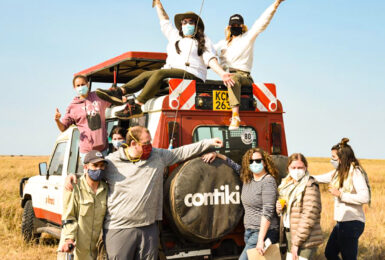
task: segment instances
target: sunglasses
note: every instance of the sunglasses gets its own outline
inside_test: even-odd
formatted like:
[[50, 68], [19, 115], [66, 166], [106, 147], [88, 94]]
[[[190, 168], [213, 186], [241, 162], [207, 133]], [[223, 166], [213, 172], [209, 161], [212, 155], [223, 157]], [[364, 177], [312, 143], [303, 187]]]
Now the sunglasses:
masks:
[[194, 25], [195, 23], [195, 21], [193, 20], [182, 20], [181, 24], [182, 22], [182, 25], [191, 24], [189, 25]]
[[262, 159], [250, 159], [249, 161], [251, 165], [254, 161], [255, 162], [258, 164], [262, 162], [264, 160]]

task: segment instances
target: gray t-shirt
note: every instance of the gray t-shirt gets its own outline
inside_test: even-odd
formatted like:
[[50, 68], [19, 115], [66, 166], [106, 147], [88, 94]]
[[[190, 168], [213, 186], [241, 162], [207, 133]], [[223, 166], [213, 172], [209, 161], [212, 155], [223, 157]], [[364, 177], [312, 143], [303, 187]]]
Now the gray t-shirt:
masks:
[[127, 159], [122, 147], [117, 151], [107, 156], [108, 163], [105, 172], [105, 177], [109, 187], [107, 206], [107, 210], [104, 223], [104, 229], [120, 229], [144, 226], [150, 225], [158, 220], [162, 220], [163, 194], [163, 176], [165, 168], [178, 162], [183, 161], [204, 151], [211, 146], [211, 140], [204, 140], [193, 144], [187, 145], [171, 150], [153, 148], [150, 157], [146, 160], [133, 163]]
[[250, 183], [243, 184], [241, 196], [242, 203], [244, 207], [245, 211], [244, 220], [244, 225], [246, 229], [260, 229], [261, 217], [263, 216], [271, 222], [269, 229], [279, 228], [278, 218], [275, 209], [275, 204], [277, 200], [277, 185], [275, 179], [270, 174], [266, 174], [263, 178], [255, 182], [254, 178]]

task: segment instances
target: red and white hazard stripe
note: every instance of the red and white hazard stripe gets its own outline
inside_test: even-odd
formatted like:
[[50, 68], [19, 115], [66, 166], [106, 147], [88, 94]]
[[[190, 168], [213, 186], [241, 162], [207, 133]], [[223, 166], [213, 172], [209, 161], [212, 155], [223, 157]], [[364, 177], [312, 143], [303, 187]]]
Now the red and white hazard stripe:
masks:
[[173, 79], [169, 79], [169, 106], [171, 109], [188, 110], [195, 110], [196, 85], [196, 81], [194, 80]]
[[257, 84], [253, 83], [253, 97], [257, 104], [256, 109], [256, 111], [267, 112], [267, 111], [272, 112], [273, 112], [277, 110], [277, 105], [276, 88], [275, 84], [269, 83], [259, 83]]

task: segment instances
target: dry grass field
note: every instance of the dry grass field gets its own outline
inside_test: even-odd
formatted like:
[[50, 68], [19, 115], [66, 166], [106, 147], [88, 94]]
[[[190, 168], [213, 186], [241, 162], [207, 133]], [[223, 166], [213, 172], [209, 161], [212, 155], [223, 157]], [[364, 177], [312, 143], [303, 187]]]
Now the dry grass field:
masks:
[[[19, 182], [22, 177], [32, 176], [38, 173], [38, 162], [47, 161], [48, 157], [40, 157], [0, 156], [0, 240], [2, 244], [0, 247], [0, 259], [55, 259], [56, 244], [48, 237], [43, 237], [39, 244], [27, 244], [23, 242], [20, 225], [21, 225], [22, 209], [20, 206], [19, 191]], [[381, 204], [385, 197], [385, 160], [361, 160], [361, 163], [368, 173], [372, 187], [372, 207], [365, 206], [365, 209], [367, 221], [364, 233], [360, 238], [359, 253], [359, 259], [370, 259], [379, 260], [385, 259], [385, 207]], [[323, 209], [321, 221], [322, 228], [325, 234], [325, 242], [318, 252], [316, 259], [324, 259], [323, 252], [327, 238], [334, 224], [333, 217], [333, 201], [332, 196], [327, 193], [326, 186], [321, 186]], [[311, 174], [320, 174], [328, 171], [332, 169], [328, 159], [324, 158], [309, 158], [310, 170]]]

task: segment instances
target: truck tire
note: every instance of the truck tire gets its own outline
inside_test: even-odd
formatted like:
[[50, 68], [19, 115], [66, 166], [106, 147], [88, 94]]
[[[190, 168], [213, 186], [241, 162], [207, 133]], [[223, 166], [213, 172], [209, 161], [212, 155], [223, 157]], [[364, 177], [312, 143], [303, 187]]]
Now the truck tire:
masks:
[[278, 171], [279, 175], [279, 183], [280, 183], [282, 179], [286, 177], [287, 173], [288, 159], [288, 157], [283, 155], [271, 155], [273, 162], [275, 166]]
[[233, 230], [238, 224], [243, 214], [243, 208], [240, 200], [241, 182], [239, 176], [227, 165], [221, 159], [217, 159], [211, 164], [204, 163], [201, 158], [195, 158], [177, 167], [172, 173], [167, 180], [164, 188], [165, 194], [165, 214], [168, 218], [171, 225], [182, 238], [193, 242], [206, 243], [218, 240]]
[[28, 200], [25, 204], [24, 206], [22, 218], [22, 223], [21, 228], [23, 237], [26, 242], [30, 242], [31, 241], [39, 238], [39, 234], [36, 233], [35, 220], [35, 216], [32, 205], [32, 201]]

